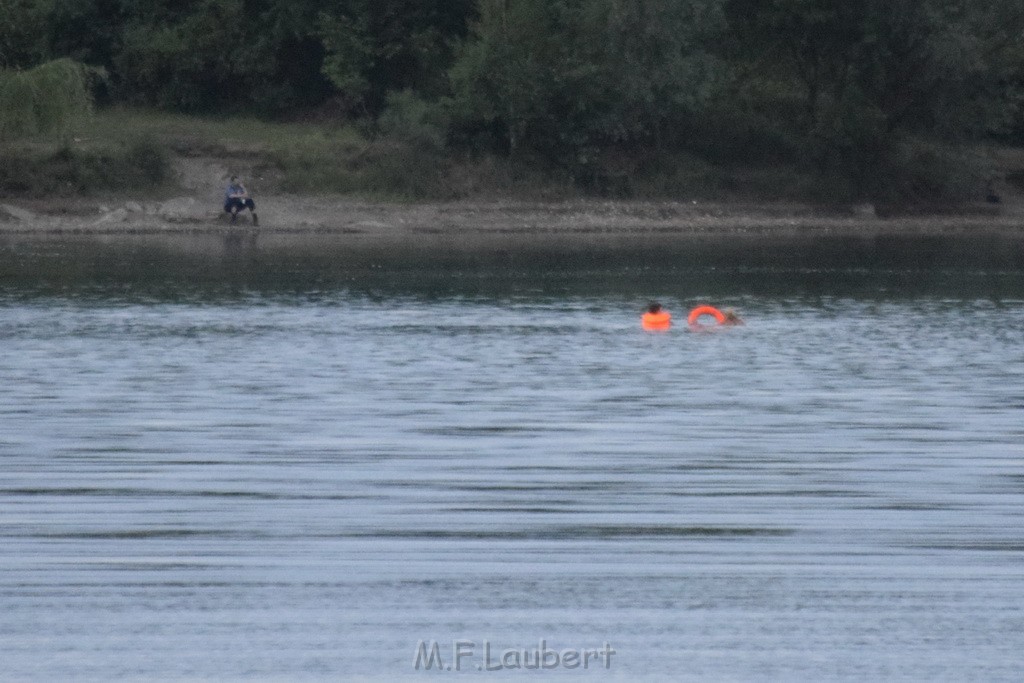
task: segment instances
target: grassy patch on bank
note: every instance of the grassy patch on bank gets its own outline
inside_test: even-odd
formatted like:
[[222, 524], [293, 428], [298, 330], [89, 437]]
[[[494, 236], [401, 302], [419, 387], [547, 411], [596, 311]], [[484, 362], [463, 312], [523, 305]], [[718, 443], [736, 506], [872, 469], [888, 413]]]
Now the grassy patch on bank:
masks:
[[250, 169], [274, 179], [275, 190], [300, 194], [346, 194], [385, 199], [451, 198], [459, 194], [450, 184], [452, 164], [442, 149], [428, 148], [384, 135], [373, 135], [353, 125], [335, 125], [319, 122], [269, 122], [253, 118], [203, 118], [144, 110], [110, 109], [98, 113], [81, 131], [81, 138], [107, 146], [133, 140], [152, 140], [172, 154], [184, 157], [210, 157], [222, 159], [227, 167], [234, 169]]
[[[410, 108], [378, 123], [374, 128], [321, 121], [284, 123], [248, 118], [203, 118], [145, 110], [117, 108], [100, 111], [57, 138], [38, 137], [0, 144], [0, 196], [63, 196], [169, 194], [178, 190], [173, 168], [176, 157], [220, 159], [226, 168], [265, 178], [258, 191], [303, 194], [342, 194], [366, 199], [390, 201], [511, 198], [561, 200], [588, 197], [655, 200], [750, 201], [756, 202], [801, 201], [834, 204], [857, 201], [856, 192], [841, 178], [826, 178], [791, 164], [742, 165], [714, 162], [691, 154], [632, 149], [596, 157], [586, 164], [564, 169], [534, 157], [511, 158], [485, 153], [454, 152], [446, 146], [441, 129]], [[934, 163], [931, 175], [917, 174], [920, 183], [932, 183], [939, 189], [925, 188], [929, 193], [950, 193], [938, 186], [967, 187], [979, 184], [940, 176], [955, 165]], [[894, 186], [896, 195], [911, 196], [924, 190]]]
[[59, 139], [40, 137], [0, 144], [0, 196], [64, 196], [118, 193], [128, 195], [158, 191], [173, 192], [174, 178], [171, 160], [176, 157], [221, 159], [226, 168], [265, 177], [261, 191], [279, 191], [300, 194], [344, 194], [372, 200], [401, 201], [496, 196], [569, 197], [581, 194], [563, 174], [489, 156], [478, 158], [451, 154], [438, 140], [399, 131], [368, 130], [358, 126], [313, 122], [270, 122], [248, 117], [217, 118], [198, 117], [147, 110], [117, 108], [102, 110]]

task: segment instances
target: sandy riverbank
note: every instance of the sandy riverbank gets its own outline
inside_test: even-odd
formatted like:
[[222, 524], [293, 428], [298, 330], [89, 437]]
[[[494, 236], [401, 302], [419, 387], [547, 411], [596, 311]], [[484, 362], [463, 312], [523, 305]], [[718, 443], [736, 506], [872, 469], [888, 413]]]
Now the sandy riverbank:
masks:
[[367, 203], [339, 197], [259, 196], [260, 226], [254, 227], [246, 214], [233, 226], [220, 211], [217, 198], [184, 195], [164, 200], [93, 201], [83, 200], [0, 202], [0, 234], [10, 236], [84, 235], [193, 234], [255, 231], [265, 234], [344, 234], [354, 243], [378, 241], [464, 240], [504, 242], [510, 239], [539, 242], [550, 239], [588, 243], [611, 240], [664, 241], [703, 235], [811, 236], [836, 235], [853, 237], [931, 235], [996, 235], [1010, 239], [1024, 239], [1024, 212], [1000, 207], [969, 207], [956, 213], [878, 217], [869, 206], [827, 210], [796, 204], [711, 204], [703, 202], [654, 202], [585, 200], [565, 202], [479, 201], [410, 204]]

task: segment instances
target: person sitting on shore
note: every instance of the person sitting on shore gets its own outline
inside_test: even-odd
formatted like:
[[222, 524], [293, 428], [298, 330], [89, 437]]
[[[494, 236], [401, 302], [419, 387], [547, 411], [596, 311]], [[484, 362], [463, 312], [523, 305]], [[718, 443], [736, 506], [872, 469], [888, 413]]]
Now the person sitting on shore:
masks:
[[231, 176], [230, 183], [225, 192], [225, 196], [224, 211], [231, 214], [231, 224], [235, 223], [237, 218], [237, 213], [247, 208], [250, 210], [252, 217], [252, 222], [254, 226], [258, 226], [258, 217], [255, 211], [255, 204], [245, 187], [237, 176]]

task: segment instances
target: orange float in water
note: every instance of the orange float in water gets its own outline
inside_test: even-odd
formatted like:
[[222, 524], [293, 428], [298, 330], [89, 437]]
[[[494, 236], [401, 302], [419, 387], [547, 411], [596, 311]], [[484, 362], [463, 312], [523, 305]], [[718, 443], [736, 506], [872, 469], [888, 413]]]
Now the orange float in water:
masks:
[[708, 305], [702, 305], [696, 307], [690, 311], [687, 320], [691, 326], [701, 326], [701, 323], [698, 322], [701, 317], [707, 315], [712, 316], [719, 325], [725, 323], [726, 317], [720, 310]]
[[671, 325], [671, 316], [669, 312], [664, 310], [659, 310], [656, 312], [647, 312], [643, 314], [641, 320], [642, 328], [646, 331], [666, 331], [670, 329]]

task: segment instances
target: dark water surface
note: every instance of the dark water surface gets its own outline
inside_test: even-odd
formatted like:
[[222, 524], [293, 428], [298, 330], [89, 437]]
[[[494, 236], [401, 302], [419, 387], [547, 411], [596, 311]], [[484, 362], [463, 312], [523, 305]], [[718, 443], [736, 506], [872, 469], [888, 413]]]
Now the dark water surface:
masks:
[[[442, 270], [412, 263], [311, 264], [307, 261], [222, 263], [199, 262], [183, 274], [168, 263], [127, 258], [116, 268], [7, 249], [0, 283], [0, 680], [456, 678], [413, 669], [418, 643], [436, 641], [446, 666], [461, 639], [463, 672], [485, 679], [538, 672], [479, 672], [507, 649], [613, 649], [611, 663], [550, 672], [571, 677], [691, 680], [1020, 680], [1024, 653], [1024, 272], [1011, 268], [815, 263], [815, 257], [776, 268], [740, 260], [653, 267], [630, 261], [567, 269], [554, 264], [455, 264]], [[643, 334], [637, 322], [641, 307], [655, 297], [681, 318], [697, 302], [736, 307], [749, 324], [708, 333]]]

